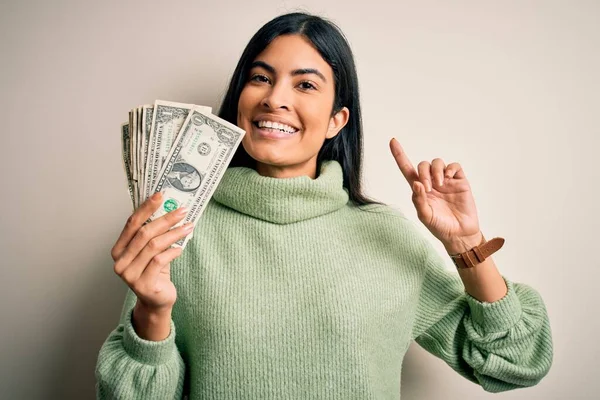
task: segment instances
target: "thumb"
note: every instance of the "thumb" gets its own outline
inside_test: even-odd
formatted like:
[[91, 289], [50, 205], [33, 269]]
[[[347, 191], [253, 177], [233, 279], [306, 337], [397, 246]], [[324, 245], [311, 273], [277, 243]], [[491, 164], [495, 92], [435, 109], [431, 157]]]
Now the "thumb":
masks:
[[418, 218], [422, 221], [427, 221], [431, 219], [431, 209], [428, 203], [427, 197], [424, 185], [418, 181], [413, 181], [413, 192], [412, 201], [415, 206], [417, 213]]

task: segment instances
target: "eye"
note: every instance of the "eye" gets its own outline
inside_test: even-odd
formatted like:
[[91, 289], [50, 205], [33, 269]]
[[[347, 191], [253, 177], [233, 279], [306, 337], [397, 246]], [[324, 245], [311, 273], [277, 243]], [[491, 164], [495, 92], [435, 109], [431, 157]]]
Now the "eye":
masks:
[[254, 74], [250, 79], [250, 81], [252, 81], [266, 83], [270, 82], [269, 78], [266, 76], [262, 74]]
[[304, 90], [316, 90], [316, 87], [309, 81], [302, 81], [299, 85], [300, 88]]

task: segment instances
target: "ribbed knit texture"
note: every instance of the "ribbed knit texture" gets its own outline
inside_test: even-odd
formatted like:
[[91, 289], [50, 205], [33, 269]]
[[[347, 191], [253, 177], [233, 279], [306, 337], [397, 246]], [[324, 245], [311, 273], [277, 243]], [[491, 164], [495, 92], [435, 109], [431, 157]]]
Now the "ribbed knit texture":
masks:
[[485, 391], [496, 392], [535, 385], [547, 374], [554, 358], [547, 310], [540, 295], [532, 287], [505, 279], [509, 290], [505, 297], [493, 303], [480, 302], [466, 293], [457, 272], [447, 269], [443, 258], [410, 220], [392, 207], [375, 205], [359, 208], [349, 202], [339, 162], [327, 161], [315, 180], [306, 176], [283, 179], [264, 177], [248, 167], [228, 168], [182, 255], [171, 264], [172, 278], [178, 290], [170, 336], [162, 342], [149, 342], [138, 337], [131, 325], [131, 312], [136, 298], [129, 290], [118, 327], [111, 333], [99, 353], [96, 370], [98, 399], [298, 399], [399, 399], [402, 361], [412, 339], [466, 378], [482, 386]]

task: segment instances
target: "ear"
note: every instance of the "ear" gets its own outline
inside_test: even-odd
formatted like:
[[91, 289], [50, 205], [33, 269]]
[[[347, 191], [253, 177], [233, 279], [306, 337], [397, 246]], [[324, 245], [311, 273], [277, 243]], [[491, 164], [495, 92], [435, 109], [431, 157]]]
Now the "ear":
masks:
[[340, 111], [338, 111], [335, 115], [331, 117], [326, 137], [328, 140], [336, 136], [347, 123], [349, 118], [349, 111], [347, 107], [343, 107]]

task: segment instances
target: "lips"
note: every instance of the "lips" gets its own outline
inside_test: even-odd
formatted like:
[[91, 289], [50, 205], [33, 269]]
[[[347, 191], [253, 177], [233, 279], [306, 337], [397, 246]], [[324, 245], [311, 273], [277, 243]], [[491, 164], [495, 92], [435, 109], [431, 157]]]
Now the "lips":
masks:
[[260, 121], [252, 124], [260, 130], [272, 132], [276, 132], [281, 133], [288, 135], [292, 135], [298, 131], [298, 130], [294, 128], [287, 125], [280, 124], [267, 122], [263, 121]]
[[256, 125], [260, 128], [272, 129], [281, 131], [292, 134], [296, 132], [297, 130], [296, 128], [286, 124], [270, 121], [261, 120], [256, 123]]
[[252, 121], [254, 125], [260, 128], [268, 128], [277, 129], [288, 132], [292, 133], [296, 131], [300, 130], [297, 124], [291, 121], [276, 115], [268, 114], [263, 114], [255, 117]]
[[295, 137], [299, 130], [290, 133], [277, 129], [265, 127], [259, 127], [259, 123], [258, 122], [252, 123], [255, 133], [262, 138], [269, 139], [288, 139], [292, 137]]

